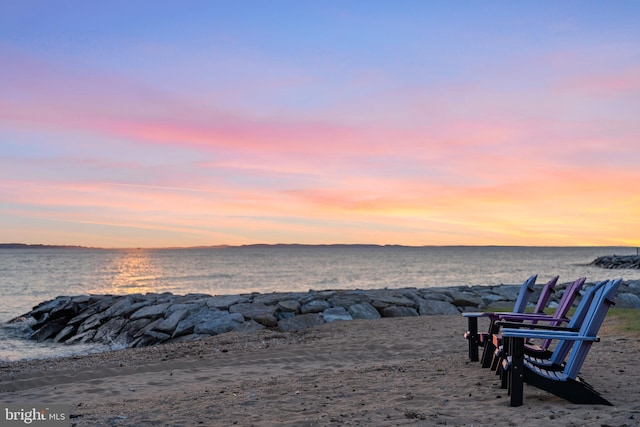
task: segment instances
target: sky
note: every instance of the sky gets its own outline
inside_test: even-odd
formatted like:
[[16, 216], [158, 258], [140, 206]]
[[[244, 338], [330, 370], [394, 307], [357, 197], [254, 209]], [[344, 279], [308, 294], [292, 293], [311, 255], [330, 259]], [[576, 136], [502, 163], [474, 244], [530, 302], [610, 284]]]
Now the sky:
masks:
[[640, 246], [640, 1], [523, 1], [355, 0], [113, 1], [109, 2], [9, 0], [0, 3], [0, 242], [118, 247], [161, 247], [267, 243], [335, 244], [599, 246]]

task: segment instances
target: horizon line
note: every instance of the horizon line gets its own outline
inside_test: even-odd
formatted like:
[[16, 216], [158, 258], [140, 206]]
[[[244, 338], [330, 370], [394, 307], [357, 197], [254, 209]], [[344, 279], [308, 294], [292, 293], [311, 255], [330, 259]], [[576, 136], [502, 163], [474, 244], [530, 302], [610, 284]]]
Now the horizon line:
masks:
[[426, 248], [447, 248], [458, 247], [481, 248], [596, 248], [639, 248], [636, 246], [628, 245], [614, 246], [602, 245], [503, 245], [499, 244], [479, 245], [452, 244], [448, 245], [416, 245], [363, 243], [334, 243], [322, 244], [300, 243], [256, 243], [235, 245], [227, 244], [207, 245], [185, 246], [169, 246], [147, 247], [140, 246], [122, 247], [108, 247], [77, 245], [72, 244], [10, 243], [0, 243], [0, 249], [83, 249], [106, 250], [179, 250], [202, 249], [217, 249], [251, 247], [280, 247], [284, 246], [299, 247], [331, 247], [340, 246], [344, 247], [348, 246], [353, 247], [381, 247]]

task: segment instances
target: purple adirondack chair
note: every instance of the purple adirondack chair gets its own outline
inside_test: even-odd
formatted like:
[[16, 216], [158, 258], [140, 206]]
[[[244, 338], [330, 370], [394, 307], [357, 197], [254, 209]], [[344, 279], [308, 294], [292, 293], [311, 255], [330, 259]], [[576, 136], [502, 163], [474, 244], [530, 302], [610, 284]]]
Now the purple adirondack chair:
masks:
[[[547, 325], [553, 326], [557, 326], [571, 321], [566, 316], [586, 280], [586, 277], [581, 277], [567, 287], [553, 315], [534, 313], [512, 313], [501, 315], [498, 322], [496, 322], [498, 327], [520, 327], [513, 322], [527, 322], [527, 324], [535, 324], [542, 322]], [[546, 339], [537, 345], [532, 343], [530, 340], [526, 343], [525, 352], [540, 357], [548, 357], [552, 354], [548, 349], [552, 340]], [[500, 370], [500, 363], [503, 344], [501, 334], [497, 333], [492, 337], [495, 349], [491, 365], [491, 370]]]

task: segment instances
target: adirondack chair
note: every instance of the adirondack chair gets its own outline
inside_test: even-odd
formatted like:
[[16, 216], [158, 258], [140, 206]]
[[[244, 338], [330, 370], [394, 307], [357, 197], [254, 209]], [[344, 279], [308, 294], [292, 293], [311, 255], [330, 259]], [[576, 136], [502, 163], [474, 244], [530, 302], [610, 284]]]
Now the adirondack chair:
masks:
[[[539, 329], [560, 330], [559, 326], [565, 322], [567, 323], [564, 330], [577, 332], [581, 326], [586, 316], [596, 292], [609, 282], [607, 280], [598, 282], [593, 286], [587, 289], [583, 294], [573, 316], [569, 319], [564, 316], [562, 312], [567, 313], [576, 295], [567, 295], [571, 288], [577, 294], [584, 282], [585, 278], [580, 278], [567, 289], [553, 316], [522, 315], [520, 317], [526, 320], [535, 319], [543, 324], [537, 323], [537, 325], [525, 323], [514, 323], [509, 321], [506, 317], [501, 319], [496, 322], [499, 327], [504, 328], [518, 328]], [[555, 352], [554, 360], [561, 364], [569, 350], [562, 352], [558, 352], [561, 346], [557, 345], [553, 351], [549, 350], [551, 339], [544, 339], [539, 345], [535, 345], [529, 340], [525, 341], [525, 354], [532, 359], [537, 358], [541, 360], [551, 360]], [[504, 347], [508, 348], [508, 343], [504, 342]], [[506, 341], [509, 338], [504, 337]]]
[[[597, 283], [593, 286], [585, 291], [574, 314], [566, 327], [560, 327], [557, 325], [528, 324], [498, 321], [497, 325], [502, 328], [524, 328], [538, 330], [560, 330], [578, 332], [586, 317], [596, 293], [609, 282], [605, 280]], [[525, 356], [530, 363], [551, 370], [559, 371], [563, 369], [563, 363], [573, 344], [571, 341], [562, 341], [558, 343], [553, 351], [548, 350], [548, 347], [542, 349], [542, 345], [535, 345], [525, 340], [524, 349]], [[496, 370], [496, 374], [501, 376], [502, 384], [502, 388], [508, 388], [508, 374], [505, 369], [508, 365], [508, 360], [505, 364], [505, 355], [506, 351], [509, 347], [509, 337], [503, 337], [504, 339], [501, 347], [497, 348], [494, 354], [494, 359], [492, 363], [492, 369]], [[543, 343], [553, 341], [546, 338]]]
[[[509, 357], [504, 363], [508, 364], [509, 380], [510, 406], [521, 406], [523, 402], [523, 382], [578, 404], [600, 404], [613, 405], [578, 375], [593, 342], [599, 341], [597, 333], [613, 301], [622, 279], [615, 279], [608, 282], [596, 291], [581, 326], [578, 332], [563, 330], [544, 330], [503, 328], [502, 333], [510, 338]], [[569, 356], [561, 371], [550, 370], [530, 363], [524, 356], [524, 341], [528, 338], [552, 339], [572, 342], [572, 347]]]
[[[581, 277], [567, 287], [553, 315], [536, 312], [532, 313], [513, 313], [501, 314], [496, 324], [499, 327], [520, 327], [513, 322], [527, 322], [526, 325], [542, 322], [546, 325], [555, 326], [570, 322], [566, 316], [579, 292], [586, 280], [586, 277]], [[540, 357], [550, 357], [552, 352], [548, 350], [552, 340], [545, 339], [537, 346], [530, 341], [526, 342], [525, 352], [529, 354], [534, 354]], [[502, 336], [500, 333], [494, 333], [492, 338], [495, 349], [491, 365], [491, 369], [500, 373], [500, 362], [503, 345]]]
[[[487, 312], [466, 312], [462, 315], [468, 318], [468, 329], [464, 336], [469, 341], [469, 356], [471, 361], [479, 361], [479, 356], [478, 347], [483, 343], [485, 344], [490, 341], [481, 338], [481, 336], [478, 332], [478, 318], [485, 317], [489, 317], [492, 323], [497, 318], [497, 313]], [[512, 312], [520, 313], [524, 312], [530, 296], [533, 292], [537, 274], [528, 278], [521, 287]], [[483, 365], [484, 363], [484, 356], [487, 348], [483, 354]]]

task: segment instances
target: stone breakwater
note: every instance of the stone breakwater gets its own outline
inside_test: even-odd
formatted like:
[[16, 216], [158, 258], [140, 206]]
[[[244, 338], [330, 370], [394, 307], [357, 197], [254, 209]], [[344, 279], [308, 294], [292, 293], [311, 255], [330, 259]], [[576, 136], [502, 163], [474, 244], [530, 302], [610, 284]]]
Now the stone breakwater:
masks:
[[640, 255], [610, 255], [608, 256], [602, 256], [597, 258], [589, 264], [599, 267], [611, 269], [640, 269]]
[[[71, 344], [78, 343], [101, 343], [119, 347], [140, 347], [164, 343], [188, 341], [233, 331], [248, 331], [269, 328], [285, 331], [296, 331], [329, 322], [394, 317], [459, 314], [465, 311], [471, 311], [512, 308], [521, 285], [498, 285], [494, 286], [465, 286], [449, 288], [354, 290], [332, 290], [295, 293], [249, 294], [214, 296], [203, 294], [174, 295], [170, 293], [154, 293], [122, 295], [95, 295], [61, 296], [38, 305], [31, 311], [10, 321], [24, 326], [33, 340]], [[617, 297], [617, 306], [640, 308], [640, 281], [623, 282]], [[567, 285], [560, 284], [551, 299], [550, 306], [555, 306]], [[536, 286], [536, 290], [529, 301], [534, 304], [542, 286]]]

